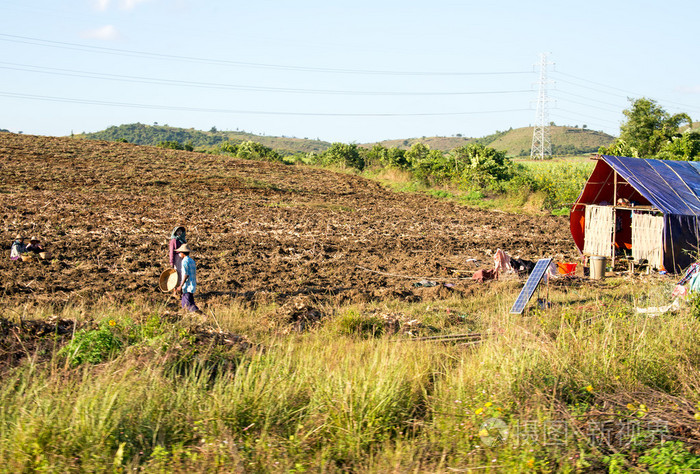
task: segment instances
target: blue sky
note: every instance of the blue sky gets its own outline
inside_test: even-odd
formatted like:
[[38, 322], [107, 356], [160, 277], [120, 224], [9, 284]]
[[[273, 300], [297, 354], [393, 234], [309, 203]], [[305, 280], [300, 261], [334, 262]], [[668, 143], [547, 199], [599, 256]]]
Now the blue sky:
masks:
[[272, 1], [116, 0], [0, 1], [0, 128], [31, 134], [59, 136], [101, 130], [112, 125], [137, 122], [200, 129], [243, 130], [260, 134], [362, 143], [390, 139], [440, 135], [480, 136], [535, 123], [540, 54], [548, 53], [549, 119], [557, 124], [582, 126], [616, 135], [630, 98], [650, 97], [671, 113], [683, 112], [700, 121], [700, 64], [696, 56], [700, 3], [688, 0], [674, 1], [672, 10], [658, 1], [610, 2], [513, 1], [485, 2], [435, 0], [426, 2], [384, 0], [324, 1]]

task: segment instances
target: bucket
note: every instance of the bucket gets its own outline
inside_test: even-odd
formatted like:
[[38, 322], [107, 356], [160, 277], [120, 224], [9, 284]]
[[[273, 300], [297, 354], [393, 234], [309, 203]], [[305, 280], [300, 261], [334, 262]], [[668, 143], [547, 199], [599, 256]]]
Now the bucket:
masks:
[[557, 264], [558, 272], [559, 274], [568, 275], [572, 275], [575, 273], [577, 265], [576, 263], [570, 263], [558, 262]]
[[590, 256], [590, 279], [602, 279], [605, 277], [606, 263], [606, 257], [596, 256]]

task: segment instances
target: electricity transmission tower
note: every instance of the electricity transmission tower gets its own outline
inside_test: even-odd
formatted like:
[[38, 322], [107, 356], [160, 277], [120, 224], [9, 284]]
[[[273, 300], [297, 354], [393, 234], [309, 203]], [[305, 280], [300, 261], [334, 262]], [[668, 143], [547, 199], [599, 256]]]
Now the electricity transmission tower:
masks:
[[547, 60], [547, 53], [540, 54], [540, 76], [538, 84], [538, 97], [536, 113], [536, 119], [533, 134], [531, 150], [531, 158], [542, 159], [546, 156], [552, 156], [549, 122], [549, 113], [548, 104], [550, 100], [547, 94], [547, 68], [549, 64]]

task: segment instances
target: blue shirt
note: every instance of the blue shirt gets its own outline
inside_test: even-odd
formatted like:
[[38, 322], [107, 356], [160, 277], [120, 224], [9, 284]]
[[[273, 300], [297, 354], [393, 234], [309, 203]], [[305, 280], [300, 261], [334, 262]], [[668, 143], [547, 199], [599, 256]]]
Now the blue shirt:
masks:
[[188, 256], [185, 256], [181, 263], [181, 272], [183, 280], [187, 274], [188, 278], [182, 286], [182, 293], [194, 293], [196, 288], [196, 266], [194, 260]]

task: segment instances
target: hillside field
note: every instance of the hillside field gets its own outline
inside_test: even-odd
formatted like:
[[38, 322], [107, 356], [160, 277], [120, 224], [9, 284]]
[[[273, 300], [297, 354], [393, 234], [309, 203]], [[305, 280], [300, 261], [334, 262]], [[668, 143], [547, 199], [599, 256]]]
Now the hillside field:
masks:
[[[0, 472], [279, 473], [321, 472], [552, 473], [689, 472], [700, 469], [700, 302], [692, 297], [663, 314], [678, 276], [616, 270], [600, 281], [577, 276], [554, 278], [540, 286], [522, 314], [509, 314], [527, 276], [510, 273], [480, 284], [471, 278], [475, 270], [493, 268], [496, 249], [530, 260], [578, 261], [566, 217], [477, 209], [417, 192], [397, 192], [354, 174], [123, 143], [0, 133], [0, 237], [3, 241], [0, 268]], [[158, 275], [167, 268], [167, 239], [176, 225], [185, 225], [197, 268], [197, 301], [204, 314], [184, 313], [175, 297], [158, 290]], [[39, 237], [53, 255], [47, 260], [9, 261], [10, 244], [16, 234]]]
[[[107, 142], [0, 134], [0, 152], [5, 163], [0, 191], [0, 208], [3, 218], [2, 238], [7, 252], [15, 234], [39, 235], [57, 257], [44, 265], [15, 265], [5, 260], [0, 268], [5, 302], [41, 299], [53, 303], [88, 300], [98, 295], [120, 299], [137, 294], [154, 294], [159, 273], [165, 270], [168, 233], [177, 225], [185, 224], [201, 273], [200, 301], [206, 302], [232, 299], [283, 304], [292, 297], [353, 302], [417, 292], [408, 280], [388, 277], [383, 274], [413, 275], [417, 277], [452, 276], [450, 269], [474, 271], [466, 263], [469, 258], [488, 264], [488, 253], [500, 248], [532, 260], [548, 254], [570, 259], [574, 254], [566, 219], [547, 216], [537, 219], [472, 209], [420, 195], [394, 193], [367, 179], [316, 169], [234, 159], [226, 157]], [[471, 284], [460, 280], [457, 290]]]

